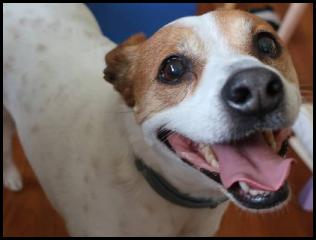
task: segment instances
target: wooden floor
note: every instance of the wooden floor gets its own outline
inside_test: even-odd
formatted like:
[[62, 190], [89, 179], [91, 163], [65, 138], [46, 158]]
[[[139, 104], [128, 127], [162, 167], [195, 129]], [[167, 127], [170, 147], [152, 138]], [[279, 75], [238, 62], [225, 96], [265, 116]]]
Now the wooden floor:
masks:
[[[3, 189], [3, 236], [68, 236], [63, 222], [61, 218], [51, 206], [38, 183], [34, 174], [26, 160], [20, 145], [16, 136], [14, 137], [14, 158], [23, 176], [24, 184], [24, 190], [18, 193], [13, 193]], [[289, 155], [296, 157], [297, 162], [293, 167], [290, 174], [289, 181], [293, 191], [293, 197], [286, 208], [278, 212], [260, 215], [256, 215], [244, 212], [232, 205], [230, 206], [223, 219], [222, 224], [217, 236], [313, 236], [313, 218], [312, 213], [304, 212], [298, 205], [297, 195], [308, 179], [312, 175], [309, 171], [292, 150]], [[303, 86], [307, 86], [304, 90], [308, 100], [312, 99], [311, 89], [312, 79], [312, 5], [304, 16], [294, 36], [289, 44], [289, 48], [293, 58], [299, 76]], [[286, 9], [287, 5], [278, 4], [277, 8], [282, 17]], [[205, 5], [201, 9], [204, 10], [209, 6]]]

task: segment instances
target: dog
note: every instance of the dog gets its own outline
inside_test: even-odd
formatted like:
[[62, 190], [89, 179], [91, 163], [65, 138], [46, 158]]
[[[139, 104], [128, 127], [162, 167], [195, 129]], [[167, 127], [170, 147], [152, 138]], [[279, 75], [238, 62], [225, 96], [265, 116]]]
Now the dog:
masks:
[[142, 34], [133, 35], [118, 46], [102, 35], [99, 26], [90, 12], [83, 4], [4, 4], [3, 141], [3, 176], [4, 186], [12, 190], [20, 190], [23, 186], [21, 177], [12, 160], [11, 145], [12, 134], [16, 128], [26, 155], [40, 183], [53, 206], [65, 220], [70, 236], [210, 236], [215, 234], [220, 225], [221, 219], [230, 201], [245, 210], [253, 212], [266, 212], [281, 208], [289, 200], [290, 190], [286, 182], [293, 159], [285, 157], [287, 141], [291, 127], [297, 116], [301, 101], [297, 75], [288, 51], [272, 27], [261, 19], [249, 13], [237, 10], [218, 10], [199, 16], [181, 18], [164, 26], [148, 39]]

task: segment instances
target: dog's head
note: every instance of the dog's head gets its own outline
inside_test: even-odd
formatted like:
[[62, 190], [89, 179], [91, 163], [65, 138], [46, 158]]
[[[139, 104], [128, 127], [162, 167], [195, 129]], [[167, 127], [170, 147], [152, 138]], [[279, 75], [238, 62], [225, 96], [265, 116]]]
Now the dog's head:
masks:
[[138, 122], [141, 126], [146, 140], [160, 154], [171, 161], [184, 165], [196, 174], [206, 175], [239, 206], [249, 209], [270, 209], [281, 204], [289, 197], [286, 181], [292, 160], [284, 157], [290, 127], [297, 116], [300, 102], [297, 77], [290, 55], [280, 39], [270, 25], [257, 17], [245, 12], [234, 10], [221, 10], [194, 17], [183, 18], [166, 25], [147, 40], [143, 35], [136, 35], [130, 38], [107, 54], [106, 59], [105, 79], [119, 91], [128, 106], [132, 108]]

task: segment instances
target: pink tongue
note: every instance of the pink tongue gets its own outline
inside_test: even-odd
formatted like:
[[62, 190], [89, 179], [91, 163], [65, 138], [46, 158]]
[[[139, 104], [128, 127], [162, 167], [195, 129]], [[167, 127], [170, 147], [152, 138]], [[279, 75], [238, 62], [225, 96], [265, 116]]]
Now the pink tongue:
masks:
[[291, 162], [295, 160], [291, 158], [283, 159], [269, 147], [261, 134], [257, 134], [235, 144], [214, 144], [212, 147], [219, 161], [221, 179], [225, 188], [230, 187], [234, 182], [241, 181], [248, 183], [253, 188], [269, 191], [277, 191], [282, 185], [288, 176]]
[[[211, 146], [216, 155], [219, 163], [220, 178], [225, 188], [229, 188], [234, 182], [241, 181], [248, 183], [253, 188], [268, 191], [277, 191], [283, 184], [289, 173], [291, 162], [295, 160], [291, 158], [284, 159], [277, 155], [268, 145], [262, 136], [262, 134], [257, 134], [253, 136], [234, 144], [216, 144]], [[178, 134], [173, 134], [167, 139], [177, 153], [182, 157], [186, 159], [194, 165], [211, 171], [214, 170], [211, 165], [206, 162], [198, 151], [196, 146], [188, 139]]]

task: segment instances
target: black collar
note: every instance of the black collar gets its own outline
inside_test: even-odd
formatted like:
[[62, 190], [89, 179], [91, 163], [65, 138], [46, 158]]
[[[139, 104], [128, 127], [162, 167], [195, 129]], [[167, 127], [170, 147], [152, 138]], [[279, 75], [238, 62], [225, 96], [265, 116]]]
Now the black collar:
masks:
[[142, 174], [151, 187], [162, 197], [171, 202], [178, 205], [189, 208], [215, 208], [221, 203], [227, 200], [227, 197], [224, 197], [218, 200], [201, 198], [195, 198], [188, 195], [179, 191], [173, 186], [164, 178], [152, 169], [146, 165], [141, 159], [136, 159], [135, 164], [137, 168]]

